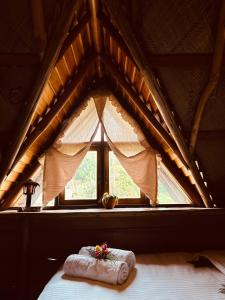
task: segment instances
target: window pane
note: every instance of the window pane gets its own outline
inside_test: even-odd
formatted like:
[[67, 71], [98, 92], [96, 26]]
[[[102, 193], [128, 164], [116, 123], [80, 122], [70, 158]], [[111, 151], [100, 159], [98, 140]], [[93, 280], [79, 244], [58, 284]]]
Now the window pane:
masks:
[[118, 160], [111, 150], [109, 153], [109, 193], [115, 195], [119, 198], [140, 198], [140, 190], [127, 173]]
[[191, 201], [182, 189], [178, 183], [175, 179], [163, 165], [161, 164], [160, 168], [158, 170], [158, 203], [161, 204], [191, 204]]
[[65, 200], [84, 199], [97, 199], [97, 151], [89, 151], [83, 160], [80, 166], [75, 175], [72, 179], [67, 185], [65, 189]]

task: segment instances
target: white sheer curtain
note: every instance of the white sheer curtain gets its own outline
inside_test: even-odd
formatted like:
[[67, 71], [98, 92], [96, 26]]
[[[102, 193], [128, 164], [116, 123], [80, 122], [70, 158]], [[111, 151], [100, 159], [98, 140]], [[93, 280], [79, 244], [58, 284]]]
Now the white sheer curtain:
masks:
[[133, 120], [112, 95], [108, 95], [101, 92], [90, 97], [75, 115], [68, 121], [65, 129], [53, 147], [47, 151], [45, 160], [44, 173], [44, 195], [43, 202], [46, 204], [61, 192], [74, 175], [80, 164], [90, 147], [100, 121], [111, 149], [117, 157], [121, 164], [133, 180], [145, 194], [149, 197], [151, 204], [155, 205], [157, 201], [157, 170], [156, 151], [149, 146], [138, 124]]

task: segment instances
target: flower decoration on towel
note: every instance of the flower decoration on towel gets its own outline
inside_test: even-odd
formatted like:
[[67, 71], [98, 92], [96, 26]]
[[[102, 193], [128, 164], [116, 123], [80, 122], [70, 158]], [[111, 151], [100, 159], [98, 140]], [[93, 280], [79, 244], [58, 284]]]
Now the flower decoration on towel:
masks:
[[110, 255], [110, 252], [108, 246], [106, 242], [104, 242], [104, 243], [100, 245], [96, 245], [95, 247], [90, 247], [89, 251], [90, 255], [96, 258], [97, 259], [112, 259]]

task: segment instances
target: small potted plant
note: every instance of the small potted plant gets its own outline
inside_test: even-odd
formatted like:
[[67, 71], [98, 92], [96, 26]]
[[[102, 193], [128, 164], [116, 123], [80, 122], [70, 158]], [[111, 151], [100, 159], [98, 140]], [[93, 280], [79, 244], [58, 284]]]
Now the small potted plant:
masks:
[[104, 193], [101, 199], [101, 202], [104, 208], [109, 209], [111, 209], [115, 207], [118, 203], [118, 197], [114, 195], [109, 195], [108, 193]]

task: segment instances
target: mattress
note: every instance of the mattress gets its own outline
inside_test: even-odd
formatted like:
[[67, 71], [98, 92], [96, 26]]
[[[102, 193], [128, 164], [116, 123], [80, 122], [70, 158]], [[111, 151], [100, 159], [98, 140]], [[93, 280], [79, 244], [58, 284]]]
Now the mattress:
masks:
[[147, 300], [151, 299], [156, 300], [206, 300], [210, 300], [225, 299], [225, 295], [218, 292], [222, 284], [225, 284], [225, 277], [220, 271], [215, 268], [204, 267], [196, 268], [191, 264], [187, 262], [193, 258], [195, 254], [187, 253], [163, 253], [161, 254], [155, 254], [137, 255], [137, 263], [135, 268], [131, 273], [126, 283], [120, 286], [115, 286], [91, 280], [79, 278], [66, 277], [61, 269], [56, 273], [47, 284], [37, 300], [89, 300], [98, 300], [102, 299], [107, 300], [121, 299], [138, 300], [138, 299]]

